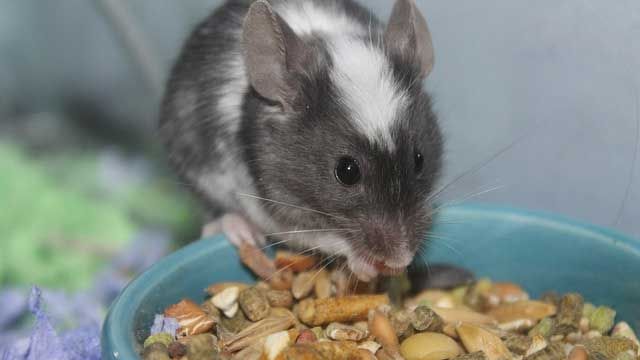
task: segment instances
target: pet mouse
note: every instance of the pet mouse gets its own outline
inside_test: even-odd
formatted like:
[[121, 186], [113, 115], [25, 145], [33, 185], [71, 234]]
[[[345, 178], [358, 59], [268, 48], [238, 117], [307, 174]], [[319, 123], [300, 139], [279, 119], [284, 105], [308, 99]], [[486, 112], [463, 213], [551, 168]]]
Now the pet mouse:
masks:
[[387, 24], [382, 23], [369, 10], [352, 0], [228, 0], [192, 31], [171, 71], [161, 109], [159, 133], [168, 153], [169, 162], [180, 178], [201, 200], [205, 213], [204, 235], [223, 232], [234, 245], [282, 242], [306, 252], [317, 251], [330, 257], [342, 257], [359, 280], [369, 281], [381, 273], [394, 273], [407, 267], [420, 247], [431, 225], [433, 212], [430, 199], [441, 170], [443, 141], [438, 121], [423, 83], [433, 68], [434, 56], [429, 29], [414, 0], [396, 0]]

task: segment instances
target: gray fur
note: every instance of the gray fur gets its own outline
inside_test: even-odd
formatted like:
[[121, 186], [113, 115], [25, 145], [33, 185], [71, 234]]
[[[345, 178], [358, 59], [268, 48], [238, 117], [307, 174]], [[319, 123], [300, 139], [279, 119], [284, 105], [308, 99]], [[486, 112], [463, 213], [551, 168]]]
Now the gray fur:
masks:
[[[321, 8], [340, 13], [345, 35], [303, 30], [303, 21], [290, 27], [303, 42], [305, 54], [294, 69], [288, 68], [285, 81], [287, 85], [286, 107], [280, 106], [279, 99], [251, 86], [245, 65], [241, 39], [244, 19], [252, 1], [235, 0], [226, 2], [197, 28], [187, 42], [171, 74], [162, 110], [160, 133], [169, 153], [169, 160], [183, 180], [201, 197], [211, 217], [233, 212], [244, 215], [266, 233], [299, 229], [342, 228], [359, 229], [357, 233], [327, 233], [300, 235], [295, 239], [304, 247], [320, 245], [326, 252], [356, 255], [394, 264], [403, 262], [397, 259], [417, 249], [429, 225], [429, 205], [425, 202], [440, 172], [442, 147], [440, 131], [427, 94], [422, 90], [423, 65], [415, 63], [415, 57], [403, 57], [384, 48], [384, 27], [371, 13], [350, 0], [275, 0], [270, 2], [276, 13], [308, 1], [311, 9]], [[390, 133], [394, 146], [391, 150], [365, 136], [355, 124], [341, 88], [331, 82], [334, 63], [329, 47], [332, 36], [351, 36], [376, 47], [389, 56], [390, 72], [407, 100], [395, 113]], [[362, 166], [362, 182], [350, 188], [337, 183], [334, 174], [335, 162], [343, 155], [354, 156]], [[417, 149], [425, 155], [424, 169], [416, 174], [413, 154]], [[295, 208], [237, 195], [240, 192], [299, 206]]]

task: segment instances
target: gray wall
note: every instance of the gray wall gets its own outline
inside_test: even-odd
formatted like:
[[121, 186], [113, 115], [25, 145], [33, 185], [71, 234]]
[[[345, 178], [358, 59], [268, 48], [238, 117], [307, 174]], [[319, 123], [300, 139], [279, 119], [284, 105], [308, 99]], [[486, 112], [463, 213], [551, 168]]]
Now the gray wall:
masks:
[[[496, 186], [500, 188], [472, 199], [556, 212], [603, 225], [614, 225], [619, 229], [640, 237], [640, 225], [636, 215], [640, 209], [640, 169], [631, 174], [639, 118], [640, 56], [640, 4], [637, 0], [600, 1], [586, 0], [505, 0], [477, 1], [417, 0], [431, 27], [436, 54], [436, 66], [426, 85], [432, 91], [447, 137], [447, 171], [444, 183], [487, 159], [522, 135], [527, 135], [513, 147], [478, 171], [465, 177], [443, 194], [442, 200], [457, 200]], [[135, 68], [89, 0], [31, 1], [0, 0], [0, 114], [26, 99], [36, 111], [52, 107], [66, 94], [79, 94], [101, 104], [127, 127], [140, 128], [142, 136], [153, 137], [149, 130], [155, 116], [156, 98], [147, 93]], [[159, 65], [165, 72], [189, 27], [206, 14], [216, 0], [124, 0], [145, 33]], [[367, 2], [384, 18], [389, 14], [392, 1], [377, 0]], [[624, 211], [618, 220], [617, 214], [624, 197], [627, 184], [632, 175], [634, 179]]]

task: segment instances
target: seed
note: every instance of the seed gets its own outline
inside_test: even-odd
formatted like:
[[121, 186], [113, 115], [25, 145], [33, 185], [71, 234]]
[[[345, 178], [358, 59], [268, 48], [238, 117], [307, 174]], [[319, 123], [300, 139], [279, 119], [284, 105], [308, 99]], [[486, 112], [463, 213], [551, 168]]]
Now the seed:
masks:
[[414, 308], [421, 305], [426, 306], [435, 306], [447, 308], [451, 308], [455, 306], [455, 302], [452, 295], [450, 293], [440, 290], [427, 289], [429, 290], [425, 290], [414, 297], [409, 299], [405, 302], [405, 307], [410, 308]]
[[263, 352], [266, 356], [268, 360], [274, 360], [285, 348], [289, 346], [292, 341], [287, 331], [281, 331], [272, 334], [266, 337], [264, 344], [264, 350]]
[[207, 287], [206, 291], [210, 296], [214, 296], [219, 293], [230, 287], [236, 287], [240, 289], [238, 290], [242, 290], [248, 287], [249, 287], [249, 285], [244, 283], [236, 282], [221, 282], [223, 283], [219, 283], [213, 284]]
[[296, 341], [297, 344], [301, 344], [306, 343], [313, 342], [317, 341], [317, 337], [313, 330], [305, 329], [301, 331]]
[[540, 335], [545, 338], [550, 336], [553, 328], [554, 322], [554, 320], [549, 317], [545, 317], [547, 318], [542, 319], [539, 323], [530, 330], [528, 334], [531, 338], [532, 337], [536, 335]]
[[256, 275], [265, 280], [273, 278], [276, 273], [276, 267], [273, 261], [266, 256], [263, 251], [256, 247], [246, 243], [244, 243], [238, 248], [240, 260]]
[[506, 331], [521, 332], [525, 331], [530, 329], [536, 324], [534, 320], [530, 319], [520, 319], [509, 322], [506, 322], [498, 324], [498, 327], [502, 330]]
[[255, 322], [263, 319], [270, 313], [270, 305], [265, 295], [259, 290], [254, 287], [250, 287], [241, 291], [238, 298], [238, 302], [243, 311], [248, 319]]
[[[240, 291], [240, 287], [228, 287], [213, 297], [211, 301], [216, 307], [224, 312], [233, 308], [237, 301]], [[227, 316], [232, 317], [233, 316]]]
[[627, 322], [622, 321], [617, 324], [614, 327], [611, 333], [612, 337], [621, 337], [629, 339], [633, 341], [636, 345], [640, 346], [638, 339], [635, 333], [631, 328]]
[[588, 360], [588, 354], [584, 347], [582, 346], [575, 346], [571, 351], [568, 356], [568, 360]]
[[161, 343], [156, 342], [144, 348], [142, 356], [143, 360], [170, 360], [168, 353], [167, 346]]
[[339, 298], [317, 299], [306, 299], [299, 303], [298, 312], [299, 319], [304, 323], [312, 326], [316, 326], [326, 324], [333, 322], [346, 322], [366, 320], [369, 310], [374, 309], [380, 305], [389, 303], [389, 298], [385, 295], [353, 295]]
[[346, 273], [341, 270], [337, 269], [332, 271], [330, 275], [330, 279], [335, 285], [335, 289], [336, 297], [342, 297], [348, 295], [349, 292], [348, 287], [349, 281]]
[[275, 258], [275, 264], [276, 268], [280, 269], [284, 268], [288, 268], [295, 272], [300, 272], [309, 270], [315, 266], [317, 262], [317, 258], [313, 256], [308, 256], [299, 254], [295, 254], [291, 252], [287, 251], [277, 251]]
[[584, 346], [590, 354], [597, 352], [602, 354], [611, 359], [615, 358], [618, 354], [629, 350], [636, 351], [638, 350], [638, 346], [630, 339], [619, 337], [602, 336], [597, 338], [590, 339], [584, 342]]
[[407, 360], [400, 354], [398, 350], [393, 350], [382, 348], [380, 348], [376, 353], [375, 355], [377, 359], [378, 360]]
[[237, 302], [236, 302], [228, 309], [223, 311], [223, 313], [227, 318], [231, 318], [232, 317], [238, 312], [239, 308], [239, 306]]
[[602, 335], [599, 331], [593, 330], [589, 331], [583, 336], [587, 339], [591, 339], [599, 337], [603, 336]]
[[556, 307], [553, 305], [539, 301], [531, 300], [524, 300], [511, 303], [502, 304], [486, 313], [491, 317], [495, 318], [498, 322], [503, 323], [524, 319], [529, 319], [535, 321], [541, 320], [546, 317], [554, 315], [556, 312]]
[[165, 347], [172, 343], [175, 339], [168, 333], [162, 332], [149, 336], [144, 342], [143, 347], [145, 348], [153, 344], [158, 343], [165, 345]]
[[181, 336], [186, 336], [208, 332], [216, 324], [216, 319], [210, 316], [206, 313], [194, 302], [190, 300], [184, 299], [182, 301], [167, 308], [164, 312], [165, 316], [175, 318], [181, 327], [176, 332]]
[[280, 331], [287, 330], [294, 326], [296, 322], [295, 318], [292, 314], [284, 315], [278, 314], [273, 308], [272, 314], [268, 317], [257, 322], [252, 323], [230, 338], [225, 341], [223, 345], [224, 349], [232, 352], [241, 350], [251, 345], [260, 339], [265, 338], [269, 335]]
[[579, 327], [579, 323], [582, 316], [584, 300], [580, 294], [574, 293], [570, 293], [563, 296], [560, 303], [553, 331], [553, 335], [558, 334], [565, 335], [572, 332], [578, 331]]
[[420, 331], [425, 331], [438, 332], [442, 331], [444, 323], [443, 319], [435, 312], [428, 307], [424, 306], [420, 306], [415, 309], [413, 313], [412, 324], [415, 330]]
[[310, 272], [303, 272], [294, 277], [291, 287], [291, 292], [294, 298], [299, 300], [308, 296], [314, 288], [315, 284], [316, 275], [318, 275], [318, 272], [308, 271]]
[[269, 284], [273, 289], [280, 290], [287, 290], [291, 289], [292, 284], [293, 280], [293, 272], [289, 269], [281, 269], [272, 276], [269, 280]]
[[551, 343], [543, 349], [525, 357], [524, 360], [562, 360], [566, 359], [566, 355], [563, 346], [559, 343]]
[[548, 346], [548, 344], [546, 340], [543, 336], [539, 335], [535, 335], [531, 337], [532, 341], [532, 342], [529, 348], [525, 353], [525, 357], [528, 357], [544, 349]]
[[400, 309], [390, 311], [388, 317], [396, 335], [399, 339], [403, 339], [409, 336], [413, 335], [414, 331], [411, 322], [411, 315], [408, 310]]
[[400, 346], [400, 352], [406, 360], [439, 360], [452, 358], [462, 353], [462, 350], [456, 342], [447, 336], [442, 334], [431, 332], [424, 332], [415, 334], [404, 340]]
[[451, 309], [435, 307], [432, 307], [432, 310], [436, 312], [444, 321], [446, 323], [451, 323], [456, 324], [462, 322], [474, 323], [477, 324], [492, 325], [496, 323], [495, 319], [487, 315], [477, 312], [465, 309], [466, 308], [455, 308]]
[[574, 344], [578, 342], [582, 339], [582, 334], [579, 332], [574, 332], [567, 334], [564, 339], [567, 342], [571, 344]]
[[608, 307], [604, 306], [599, 306], [593, 311], [589, 317], [589, 323], [590, 329], [598, 331], [602, 334], [604, 334], [610, 331], [614, 324], [614, 320], [616, 315], [616, 311]]
[[318, 274], [316, 279], [314, 288], [315, 294], [317, 299], [323, 299], [331, 297], [332, 291], [332, 287], [331, 280], [329, 279], [329, 275], [325, 270], [321, 270]]
[[464, 303], [472, 308], [472, 309], [480, 311], [485, 310], [488, 306], [487, 299], [492, 287], [492, 281], [486, 278], [481, 278], [469, 287], [465, 295], [464, 299]]
[[369, 314], [369, 330], [376, 340], [386, 348], [393, 349], [397, 349], [399, 344], [398, 337], [391, 321], [381, 312], [377, 310], [372, 310]]
[[368, 360], [371, 358], [366, 354], [361, 353], [356, 344], [348, 341], [325, 341], [303, 344], [296, 344], [285, 349], [277, 358], [277, 360], [290, 360], [294, 359], [313, 360], [322, 360], [326, 359], [339, 360]]
[[524, 355], [531, 346], [533, 342], [532, 338], [525, 336], [514, 334], [510, 334], [504, 338], [503, 337], [503, 341], [506, 347], [513, 353], [517, 355]]
[[468, 352], [483, 351], [489, 360], [510, 359], [511, 357], [511, 353], [499, 337], [487, 330], [477, 325], [465, 323], [461, 323], [456, 329], [461, 340]]
[[364, 341], [358, 345], [358, 348], [367, 350], [373, 354], [376, 354], [379, 349], [382, 348], [380, 344], [374, 341]]
[[579, 325], [579, 331], [583, 333], [584, 333], [588, 332], [590, 327], [589, 324], [589, 320], [588, 318], [583, 316], [580, 320]]
[[528, 300], [530, 296], [518, 285], [513, 283], [505, 282], [500, 282], [498, 283], [494, 283], [489, 292], [490, 295], [494, 295], [498, 301], [497, 305], [501, 303], [510, 303], [519, 301]]
[[365, 338], [366, 332], [353, 326], [346, 325], [339, 323], [334, 322], [328, 325], [325, 331], [327, 337], [334, 340], [343, 341], [359, 341]]

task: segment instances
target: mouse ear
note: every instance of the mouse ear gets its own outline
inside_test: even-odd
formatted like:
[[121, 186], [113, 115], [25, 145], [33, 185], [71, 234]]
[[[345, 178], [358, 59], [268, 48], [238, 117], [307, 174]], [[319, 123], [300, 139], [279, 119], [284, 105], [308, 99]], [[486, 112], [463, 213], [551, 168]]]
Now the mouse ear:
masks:
[[290, 72], [302, 63], [304, 58], [308, 53], [305, 45], [284, 20], [273, 11], [269, 3], [263, 0], [258, 0], [252, 4], [244, 21], [242, 39], [245, 59], [249, 80], [254, 89], [262, 96], [268, 99], [281, 104], [285, 110], [290, 109], [291, 102], [296, 94], [296, 87]]
[[391, 54], [407, 60], [416, 63], [420, 66], [420, 76], [424, 78], [431, 72], [434, 62], [434, 54], [431, 36], [426, 21], [415, 4], [415, 0], [396, 0], [384, 36], [384, 43], [386, 47]]

